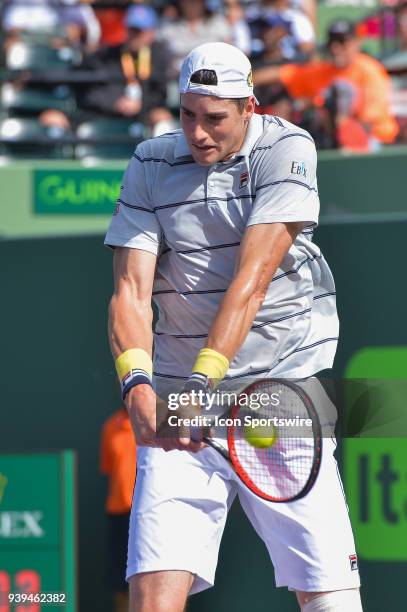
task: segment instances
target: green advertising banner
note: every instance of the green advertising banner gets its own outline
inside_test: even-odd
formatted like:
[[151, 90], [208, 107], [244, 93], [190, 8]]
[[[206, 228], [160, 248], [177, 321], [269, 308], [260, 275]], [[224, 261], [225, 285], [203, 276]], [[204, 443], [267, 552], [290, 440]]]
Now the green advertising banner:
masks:
[[345, 478], [347, 494], [359, 555], [367, 561], [407, 561], [407, 447], [405, 438], [368, 438], [347, 440], [346, 445]]
[[108, 170], [104, 168], [94, 169], [85, 168], [69, 169], [56, 168], [46, 170], [34, 169], [32, 174], [33, 178], [33, 205], [35, 214], [111, 214], [114, 209], [115, 203], [119, 195], [123, 173], [121, 170]]
[[360, 556], [369, 561], [407, 561], [407, 350], [406, 346], [382, 347], [364, 347], [353, 355], [346, 370], [346, 378], [354, 380], [354, 385], [349, 385], [349, 395], [346, 404], [354, 410], [359, 420], [358, 437], [345, 440], [344, 449], [345, 483], [357, 546]]
[[0, 612], [20, 611], [39, 612], [43, 610], [64, 610], [68, 612], [76, 612], [75, 563], [75, 519], [74, 502], [75, 498], [74, 455], [70, 450], [59, 453], [31, 455], [0, 455]]

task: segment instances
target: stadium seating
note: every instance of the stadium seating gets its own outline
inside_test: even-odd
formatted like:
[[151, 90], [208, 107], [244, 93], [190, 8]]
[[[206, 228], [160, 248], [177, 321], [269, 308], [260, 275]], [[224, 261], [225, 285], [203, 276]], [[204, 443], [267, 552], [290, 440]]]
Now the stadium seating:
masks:
[[122, 158], [128, 158], [132, 155], [137, 144], [145, 139], [145, 126], [141, 123], [130, 119], [112, 118], [105, 118], [86, 122], [80, 124], [77, 129], [76, 134], [78, 138], [88, 139], [95, 142], [84, 144], [80, 144], [76, 146], [76, 158], [81, 159], [87, 157], [91, 157], [103, 159]]
[[41, 124], [38, 120], [31, 118], [8, 118], [0, 121], [0, 136], [1, 140], [0, 151], [1, 155], [7, 157], [24, 159], [25, 158], [39, 159], [43, 158], [54, 159], [64, 159], [73, 157], [73, 145], [60, 140], [68, 133], [60, 128], [47, 127]]
[[44, 44], [33, 44], [21, 41], [15, 43], [8, 48], [6, 54], [5, 62], [7, 70], [19, 70], [46, 71], [70, 68], [80, 60], [77, 51], [71, 47], [64, 46], [60, 48], [53, 48]]
[[24, 88], [17, 84], [11, 83], [5, 83], [1, 89], [1, 106], [8, 116], [33, 115], [49, 109], [59, 110], [69, 115], [75, 111], [76, 106], [74, 94], [69, 86], [61, 84], [50, 89], [42, 87], [24, 86]]

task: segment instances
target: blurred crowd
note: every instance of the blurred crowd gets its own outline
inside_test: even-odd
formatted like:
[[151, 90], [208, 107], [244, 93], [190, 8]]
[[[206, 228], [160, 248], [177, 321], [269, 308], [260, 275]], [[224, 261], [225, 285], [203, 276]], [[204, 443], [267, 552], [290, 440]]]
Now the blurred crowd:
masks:
[[[134, 140], [157, 135], [178, 127], [178, 103], [177, 80], [182, 60], [192, 48], [204, 42], [222, 41], [237, 45], [252, 60], [255, 91], [259, 104], [258, 111], [277, 115], [310, 130], [320, 149], [340, 148], [355, 151], [372, 151], [389, 144], [407, 142], [407, 87], [404, 75], [407, 68], [407, 2], [392, 1], [389, 9], [394, 25], [392, 53], [375, 57], [364, 51], [364, 25], [342, 19], [331, 21], [324, 32], [319, 32], [317, 0], [153, 0], [144, 2], [124, 0], [1, 0], [1, 100], [0, 135], [6, 152], [31, 156], [46, 155], [85, 157], [92, 154], [104, 157], [127, 156], [126, 147], [134, 147]], [[45, 146], [52, 136], [57, 144], [65, 140], [69, 147]]]

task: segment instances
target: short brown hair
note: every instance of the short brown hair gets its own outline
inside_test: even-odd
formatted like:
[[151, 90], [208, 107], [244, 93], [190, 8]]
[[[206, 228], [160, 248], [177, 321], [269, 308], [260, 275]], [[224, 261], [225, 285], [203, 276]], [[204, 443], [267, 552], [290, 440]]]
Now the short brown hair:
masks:
[[249, 99], [250, 98], [246, 97], [244, 98], [230, 98], [229, 100], [234, 103], [237, 107], [240, 114], [242, 114], [246, 107], [247, 103]]
[[[217, 85], [218, 81], [216, 73], [214, 70], [202, 69], [195, 72], [191, 75], [190, 82], [205, 85]], [[249, 97], [243, 98], [227, 98], [235, 104], [241, 115], [245, 109]]]

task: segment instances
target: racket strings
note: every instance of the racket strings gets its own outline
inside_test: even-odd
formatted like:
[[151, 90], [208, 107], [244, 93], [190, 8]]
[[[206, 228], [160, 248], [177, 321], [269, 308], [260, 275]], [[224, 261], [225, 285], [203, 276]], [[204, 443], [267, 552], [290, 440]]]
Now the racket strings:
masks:
[[[227, 433], [231, 458], [237, 472], [244, 482], [253, 490], [264, 497], [278, 501], [288, 500], [297, 497], [305, 488], [314, 467], [318, 439], [315, 439], [313, 423], [307, 406], [301, 397], [290, 387], [283, 384], [273, 383], [266, 389], [269, 396], [278, 392], [280, 400], [276, 406], [271, 402], [256, 410], [252, 408], [249, 400], [248, 405], [236, 407], [234, 418], [234, 424]], [[266, 424], [252, 428], [248, 423], [256, 420]], [[266, 445], [274, 439], [270, 446]], [[262, 392], [266, 391], [263, 384]], [[263, 448], [257, 447], [264, 444]]]

